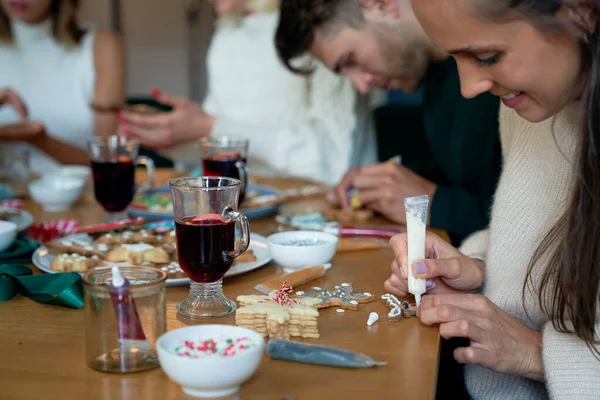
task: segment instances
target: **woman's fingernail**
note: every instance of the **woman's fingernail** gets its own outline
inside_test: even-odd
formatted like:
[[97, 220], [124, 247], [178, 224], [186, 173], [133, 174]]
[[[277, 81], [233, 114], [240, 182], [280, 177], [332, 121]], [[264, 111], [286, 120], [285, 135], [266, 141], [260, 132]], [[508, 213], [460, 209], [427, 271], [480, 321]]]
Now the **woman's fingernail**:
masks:
[[427, 281], [426, 286], [426, 291], [430, 291], [434, 289], [436, 286], [435, 282], [431, 281]]
[[428, 289], [432, 287], [433, 285], [434, 287], [434, 282], [431, 280], [427, 280], [426, 283], [426, 288]]
[[424, 263], [420, 262], [417, 262], [415, 265], [415, 270], [416, 274], [420, 274], [421, 275], [426, 273], [427, 271], [427, 269]]
[[400, 268], [399, 271], [400, 269], [401, 278], [405, 278], [406, 276], [406, 275], [403, 268], [401, 266]]

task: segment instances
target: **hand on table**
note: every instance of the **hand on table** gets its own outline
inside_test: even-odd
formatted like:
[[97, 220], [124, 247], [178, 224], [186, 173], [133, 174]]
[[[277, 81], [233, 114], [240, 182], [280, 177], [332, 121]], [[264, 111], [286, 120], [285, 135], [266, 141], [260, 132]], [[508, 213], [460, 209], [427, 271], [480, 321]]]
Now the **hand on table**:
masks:
[[148, 114], [124, 111], [120, 113], [120, 126], [122, 131], [129, 135], [139, 138], [141, 144], [149, 148], [158, 149], [165, 149], [202, 138], [210, 135], [214, 124], [214, 117], [206, 114], [200, 106], [184, 97], [171, 96], [158, 90], [152, 90], [152, 96], [159, 102], [173, 107], [171, 112], [160, 112]]
[[453, 354], [457, 362], [467, 364], [478, 364], [501, 373], [517, 374], [528, 378], [543, 381], [544, 373], [541, 348], [542, 342], [542, 334], [533, 330], [497, 306], [490, 300], [483, 296], [467, 294], [424, 295], [420, 308], [419, 318], [425, 325], [439, 325], [440, 335], [446, 339], [460, 337], [470, 339], [470, 346], [456, 349]]
[[0, 106], [9, 105], [13, 107], [18, 114], [22, 120], [26, 119], [28, 115], [27, 109], [23, 101], [18, 94], [10, 89], [0, 89]]
[[0, 125], [0, 141], [32, 141], [38, 139], [46, 133], [43, 125], [35, 122], [23, 122], [12, 124]]
[[[451, 245], [433, 233], [428, 232], [426, 237], [425, 250], [425, 260], [418, 260], [412, 265], [414, 277], [428, 280], [428, 293], [460, 293], [477, 289], [482, 285], [484, 276], [484, 262], [466, 256]], [[408, 253], [407, 234], [403, 233], [393, 237], [390, 242], [395, 258], [391, 266], [392, 274], [384, 285], [386, 290], [391, 293], [403, 297], [409, 295], [408, 288]]]
[[427, 195], [432, 199], [437, 187], [434, 183], [423, 178], [404, 166], [391, 162], [387, 162], [352, 169], [346, 174], [339, 185], [331, 192], [327, 196], [328, 201], [343, 208], [348, 208], [349, 204], [346, 193], [352, 188], [356, 189], [363, 205], [372, 210], [380, 213], [387, 218], [398, 223], [406, 223], [404, 204], [404, 199], [408, 197]]

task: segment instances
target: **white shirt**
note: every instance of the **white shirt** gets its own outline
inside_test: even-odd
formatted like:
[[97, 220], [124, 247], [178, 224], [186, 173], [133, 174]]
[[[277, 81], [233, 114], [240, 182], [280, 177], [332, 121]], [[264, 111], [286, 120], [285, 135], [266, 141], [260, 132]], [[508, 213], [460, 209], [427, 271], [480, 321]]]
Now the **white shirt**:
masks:
[[[217, 118], [212, 135], [229, 135], [242, 136], [250, 139], [248, 165], [251, 174], [300, 177], [330, 184], [337, 184], [350, 166], [376, 162], [376, 143], [368, 98], [358, 95], [348, 80], [333, 73], [320, 64], [310, 78], [295, 74], [287, 70], [277, 56], [274, 40], [278, 19], [278, 13], [258, 13], [243, 18], [240, 23], [220, 26], [214, 34], [207, 57], [208, 75], [208, 93], [204, 105], [205, 111]], [[183, 156], [185, 149], [180, 148], [169, 154]], [[188, 156], [192, 150], [188, 144], [187, 148]]]
[[[55, 40], [51, 33], [51, 20], [41, 24], [31, 25], [15, 22], [11, 24], [14, 37], [14, 44], [0, 44], [0, 88], [9, 87], [21, 96], [29, 111], [29, 120], [43, 123], [49, 135], [56, 139], [84, 149], [87, 139], [94, 134], [94, 121], [93, 112], [90, 106], [94, 97], [95, 77], [94, 56], [93, 51], [94, 33], [90, 32], [85, 35], [79, 47], [67, 49]], [[61, 166], [58, 162], [44, 153], [25, 143], [16, 143], [12, 145], [30, 149], [31, 167], [34, 172], [46, 171]], [[0, 124], [15, 123], [20, 119], [12, 107], [1, 107], [0, 112]]]

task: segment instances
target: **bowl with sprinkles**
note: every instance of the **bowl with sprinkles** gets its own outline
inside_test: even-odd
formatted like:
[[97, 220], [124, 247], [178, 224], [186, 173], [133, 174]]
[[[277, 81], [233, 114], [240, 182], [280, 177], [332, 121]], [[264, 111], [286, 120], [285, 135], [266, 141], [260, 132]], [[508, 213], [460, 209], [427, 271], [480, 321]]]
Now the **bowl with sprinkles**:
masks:
[[336, 252], [338, 241], [338, 237], [328, 233], [313, 231], [289, 231], [274, 234], [268, 237], [268, 244], [271, 255], [275, 261], [283, 267], [286, 272], [288, 272], [310, 266], [322, 265], [329, 262], [334, 256]]
[[261, 362], [265, 346], [263, 337], [254, 331], [236, 326], [224, 325], [197, 325], [174, 330], [162, 335], [157, 342], [157, 347], [160, 365], [169, 378], [181, 386], [183, 391], [190, 396], [209, 398], [228, 396], [238, 391], [240, 386], [254, 374]]

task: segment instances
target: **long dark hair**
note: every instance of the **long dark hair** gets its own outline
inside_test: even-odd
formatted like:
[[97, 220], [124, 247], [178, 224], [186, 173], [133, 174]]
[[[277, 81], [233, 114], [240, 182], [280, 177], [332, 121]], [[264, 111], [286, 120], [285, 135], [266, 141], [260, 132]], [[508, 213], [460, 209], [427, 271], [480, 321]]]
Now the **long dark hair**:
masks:
[[[530, 20], [541, 30], [550, 34], [578, 32], [581, 37], [581, 75], [583, 91], [582, 97], [584, 117], [580, 132], [578, 152], [575, 164], [574, 188], [566, 211], [546, 235], [534, 253], [528, 267], [527, 277], [523, 290], [523, 298], [528, 289], [535, 289], [533, 273], [536, 268], [544, 268], [539, 283], [538, 299], [542, 310], [551, 320], [554, 328], [559, 332], [575, 334], [586, 343], [596, 357], [600, 359], [600, 350], [595, 346], [600, 344], [595, 335], [600, 285], [600, 53], [599, 26], [592, 32], [571, 26], [559, 21], [556, 16], [561, 7], [569, 7], [569, 0], [477, 0], [492, 18], [505, 18], [509, 15]], [[593, 0], [596, 14], [600, 8], [600, 0]]]
[[[52, 0], [50, 7], [50, 18], [52, 21], [52, 32], [55, 39], [65, 47], [73, 47], [79, 45], [86, 31], [79, 26], [77, 22], [77, 14], [80, 4], [80, 0]], [[8, 15], [7, 15], [0, 6], [0, 42], [9, 43], [13, 43], [13, 35]]]

